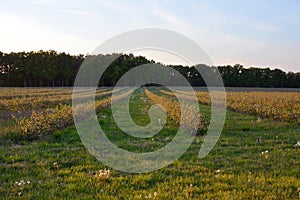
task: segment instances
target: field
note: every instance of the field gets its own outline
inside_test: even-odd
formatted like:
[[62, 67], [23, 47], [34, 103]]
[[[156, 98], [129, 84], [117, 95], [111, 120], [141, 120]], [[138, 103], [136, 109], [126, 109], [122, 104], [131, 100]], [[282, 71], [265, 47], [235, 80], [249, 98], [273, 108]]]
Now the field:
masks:
[[[166, 167], [153, 172], [136, 174], [122, 172], [107, 167], [90, 154], [82, 143], [73, 124], [72, 107], [72, 90], [68, 88], [59, 89], [45, 88], [24, 89], [20, 88], [0, 88], [0, 145], [0, 183], [0, 196], [4, 199], [163, 199], [298, 199], [300, 192], [300, 144], [296, 145], [300, 138], [300, 91], [296, 90], [280, 91], [251, 90], [247, 89], [242, 90], [230, 89], [227, 95], [227, 112], [225, 124], [221, 136], [213, 150], [204, 158], [198, 158], [199, 150], [203, 141], [210, 118], [210, 101], [208, 93], [200, 88], [196, 89], [201, 114], [197, 134], [191, 146], [177, 161]], [[151, 122], [147, 113], [151, 105], [159, 103], [168, 114], [164, 128], [159, 134], [149, 138], [134, 138], [123, 133], [114, 121], [110, 107], [111, 89], [107, 88], [97, 90], [95, 107], [99, 123], [109, 139], [120, 148], [133, 152], [149, 152], [162, 148], [174, 138], [180, 123], [181, 116], [176, 99], [173, 94], [163, 88], [152, 88], [141, 88], [132, 95], [130, 103], [130, 112], [134, 122], [140, 125], [146, 125]], [[191, 114], [182, 121], [187, 129], [191, 128], [191, 123], [195, 118], [190, 111], [194, 109], [189, 103], [190, 91], [178, 90], [177, 94], [187, 100], [183, 111]], [[131, 92], [120, 90], [114, 100], [120, 101]], [[85, 106], [82, 110], [89, 109]]]

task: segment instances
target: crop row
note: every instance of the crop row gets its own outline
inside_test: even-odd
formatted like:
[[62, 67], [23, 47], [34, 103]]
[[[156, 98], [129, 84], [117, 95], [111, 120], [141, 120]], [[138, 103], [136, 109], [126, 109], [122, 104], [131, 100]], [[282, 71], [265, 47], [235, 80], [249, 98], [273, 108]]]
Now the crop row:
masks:
[[19, 98], [24, 97], [36, 97], [40, 96], [59, 95], [71, 94], [73, 89], [69, 88], [9, 88], [3, 87], [5, 88], [0, 88], [0, 99], [9, 99], [19, 97]]
[[[70, 90], [64, 95], [63, 95], [59, 92], [52, 95], [48, 95], [45, 93], [43, 93], [43, 96], [25, 97], [27, 96], [8, 99], [0, 99], [0, 111], [3, 112], [7, 112], [11, 113], [23, 111], [28, 111], [44, 109], [49, 108], [56, 106], [60, 104], [71, 104], [72, 100], [72, 90]], [[95, 98], [98, 99], [110, 94], [111, 94], [111, 91], [107, 90], [107, 91], [100, 90], [95, 94]], [[90, 95], [87, 91], [86, 94], [82, 94], [81, 93], [80, 98], [85, 98], [89, 96]]]
[[[205, 118], [203, 113], [198, 114], [198, 112], [194, 112], [199, 108], [197, 108], [193, 105], [191, 105], [187, 103], [183, 103], [179, 104], [179, 102], [175, 99], [162, 96], [153, 93], [149, 90], [145, 88], [145, 92], [149, 99], [154, 102], [154, 103], [159, 105], [164, 109], [165, 109], [171, 119], [175, 120], [176, 124], [181, 125], [186, 128], [191, 129], [198, 129], [198, 133], [199, 132], [203, 133], [206, 130], [208, 126], [208, 122]], [[194, 126], [194, 122], [199, 120], [200, 121], [196, 128], [192, 126]]]
[[[294, 92], [226, 92], [227, 106], [228, 109], [234, 111], [252, 115], [262, 118], [285, 122], [300, 123], [300, 93]], [[202, 92], [196, 91], [195, 93], [198, 99], [199, 103], [207, 105], [211, 104], [210, 94], [207, 92]], [[187, 99], [191, 98], [191, 91], [182, 91], [178, 90], [176, 93]], [[167, 91], [161, 90], [162, 93], [169, 95], [175, 95], [172, 93]]]
[[[69, 126], [73, 124], [73, 114], [72, 105], [60, 104], [52, 109], [48, 109], [44, 112], [37, 112], [33, 111], [30, 117], [19, 117], [21, 118], [13, 117], [20, 131], [21, 135], [29, 139], [36, 138], [46, 134], [50, 134], [56, 130], [60, 130]], [[98, 112], [103, 108], [109, 106], [111, 102], [111, 96], [103, 99], [95, 101], [95, 104], [89, 103], [84, 103], [77, 105], [76, 109], [82, 113], [83, 113], [92, 109], [95, 109], [96, 112]], [[114, 100], [118, 101], [129, 95], [132, 91], [125, 91], [124, 93], [120, 92], [118, 95], [114, 96]]]

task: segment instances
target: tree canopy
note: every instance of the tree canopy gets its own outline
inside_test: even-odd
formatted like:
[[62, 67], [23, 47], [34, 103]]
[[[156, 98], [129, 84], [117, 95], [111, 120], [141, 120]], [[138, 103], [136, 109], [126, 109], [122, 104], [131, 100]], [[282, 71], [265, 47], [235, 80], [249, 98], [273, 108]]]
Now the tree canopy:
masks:
[[[59, 53], [50, 49], [49, 51], [6, 53], [0, 52], [0, 87], [12, 86], [17, 87], [50, 87], [73, 86], [77, 73], [84, 60], [94, 56], [72, 55], [65, 53]], [[196, 67], [204, 67], [212, 71], [218, 69], [223, 79], [224, 85], [228, 87], [281, 87], [300, 88], [300, 73], [290, 72], [285, 72], [279, 69], [261, 68], [254, 67], [246, 68], [241, 65], [237, 64], [233, 66], [229, 65], [223, 66], [213, 66], [199, 65], [195, 66], [165, 65], [165, 67], [171, 67], [179, 72], [189, 81], [192, 86], [205, 86], [205, 82], [199, 73]], [[116, 60], [107, 68], [99, 81], [99, 86], [114, 86], [121, 77], [129, 70], [137, 66], [149, 63], [156, 63], [152, 60], [149, 60], [142, 56], [135, 56], [131, 54], [120, 54]]]

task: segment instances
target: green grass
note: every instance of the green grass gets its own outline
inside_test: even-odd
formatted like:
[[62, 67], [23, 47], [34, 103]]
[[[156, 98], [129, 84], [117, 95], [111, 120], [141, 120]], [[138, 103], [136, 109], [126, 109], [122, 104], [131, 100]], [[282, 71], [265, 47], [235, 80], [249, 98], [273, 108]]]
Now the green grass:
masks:
[[[111, 169], [111, 177], [101, 182], [95, 175], [98, 171], [107, 167], [96, 160], [85, 148], [82, 144], [75, 128], [71, 127], [54, 133], [48, 137], [32, 142], [21, 142], [17, 145], [4, 143], [0, 146], [0, 184], [0, 196], [5, 199], [139, 199], [153, 198], [158, 199], [298, 199], [297, 189], [300, 188], [300, 149], [294, 146], [300, 138], [300, 125], [263, 120], [259, 123], [255, 117], [228, 111], [225, 127], [217, 144], [209, 155], [202, 159], [198, 158], [198, 154], [203, 138], [197, 136], [188, 151], [178, 160], [169, 166], [154, 172], [142, 174], [128, 174]], [[137, 139], [122, 133], [113, 121], [110, 109], [104, 109], [98, 116], [101, 125], [108, 137], [118, 146], [134, 152], [146, 152], [158, 149], [167, 144], [166, 137], [172, 138], [176, 133], [177, 127], [169, 118], [165, 129], [160, 133], [152, 138], [146, 139]], [[151, 103], [147, 101], [145, 106], [142, 98], [143, 94], [137, 92], [132, 100], [130, 110], [134, 120], [137, 124], [146, 125], [150, 120], [146, 113]], [[15, 183], [23, 180], [31, 182], [20, 187]], [[199, 106], [203, 112], [209, 112], [209, 106]], [[267, 150], [269, 151], [268, 156], [261, 154]], [[57, 162], [58, 167], [53, 163]]]

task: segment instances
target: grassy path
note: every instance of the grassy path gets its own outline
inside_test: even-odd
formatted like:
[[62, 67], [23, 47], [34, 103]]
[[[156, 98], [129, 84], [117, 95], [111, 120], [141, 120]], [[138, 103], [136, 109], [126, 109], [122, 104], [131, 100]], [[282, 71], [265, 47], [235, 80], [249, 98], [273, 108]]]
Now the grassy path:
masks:
[[[99, 180], [95, 174], [106, 167], [90, 155], [82, 144], [75, 128], [71, 127], [63, 131], [57, 132], [47, 138], [29, 143], [25, 142], [13, 146], [4, 145], [0, 146], [0, 198], [5, 199], [131, 199], [180, 199], [297, 199], [298, 195], [297, 188], [300, 188], [300, 149], [294, 146], [300, 138], [300, 126], [296, 125], [265, 120], [259, 121], [254, 117], [232, 112], [228, 112], [225, 126], [222, 134], [217, 144], [211, 153], [203, 159], [198, 158], [198, 152], [203, 138], [197, 137], [187, 152], [177, 161], [171, 165], [155, 172], [144, 174], [128, 174], [119, 172], [112, 169], [110, 178], [103, 181]], [[148, 139], [136, 139], [121, 133], [119, 129], [114, 123], [109, 109], [104, 109], [99, 115], [100, 124], [113, 142], [120, 147], [128, 150], [137, 152], [152, 151], [160, 148], [171, 140], [177, 129], [172, 121], [168, 120], [166, 127], [160, 134]], [[136, 93], [132, 99], [131, 110], [134, 121], [142, 126], [150, 121], [146, 114], [148, 108], [151, 104], [142, 93]], [[203, 112], [209, 112], [209, 106], [199, 106]], [[20, 180], [24, 180], [25, 184], [20, 184]]]

